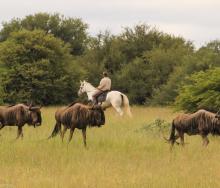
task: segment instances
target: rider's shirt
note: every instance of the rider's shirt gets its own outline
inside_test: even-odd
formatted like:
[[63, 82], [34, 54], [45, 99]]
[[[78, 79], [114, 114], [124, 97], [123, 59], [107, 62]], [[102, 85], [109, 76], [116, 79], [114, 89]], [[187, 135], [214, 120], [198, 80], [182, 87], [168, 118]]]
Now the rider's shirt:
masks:
[[98, 87], [98, 89], [103, 90], [101, 91], [106, 91], [111, 89], [111, 79], [109, 77], [106, 77], [102, 78]]

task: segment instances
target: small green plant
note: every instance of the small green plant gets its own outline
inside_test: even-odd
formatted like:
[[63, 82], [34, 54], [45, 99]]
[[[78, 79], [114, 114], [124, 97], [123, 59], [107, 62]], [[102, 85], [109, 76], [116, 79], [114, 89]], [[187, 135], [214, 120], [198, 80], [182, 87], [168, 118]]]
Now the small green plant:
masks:
[[168, 131], [170, 126], [170, 123], [162, 119], [158, 118], [154, 120], [154, 122], [143, 125], [140, 129], [136, 130], [136, 132], [141, 132], [145, 131], [152, 132], [157, 134], [158, 133], [163, 133]]

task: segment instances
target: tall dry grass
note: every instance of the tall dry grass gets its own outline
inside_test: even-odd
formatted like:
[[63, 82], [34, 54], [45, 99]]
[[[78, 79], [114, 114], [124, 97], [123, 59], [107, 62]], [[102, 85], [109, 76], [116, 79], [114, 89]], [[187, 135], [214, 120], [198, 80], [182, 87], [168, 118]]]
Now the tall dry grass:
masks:
[[176, 146], [171, 153], [168, 144], [164, 142], [159, 133], [158, 135], [149, 131], [138, 131], [146, 124], [152, 122], [157, 118], [164, 119], [170, 121], [175, 115], [170, 108], [156, 108], [132, 107], [133, 119], [118, 117], [113, 110], [106, 110], [106, 124], [101, 128], [92, 128], [87, 130], [87, 139], [88, 147], [86, 150], [83, 145], [81, 132], [77, 130], [75, 131], [72, 142], [68, 145], [66, 142], [62, 143], [59, 137], [51, 140], [46, 140], [53, 128], [55, 122], [54, 117], [55, 107], [51, 108], [43, 108], [43, 125], [35, 129], [31, 127], [25, 126], [24, 133], [24, 139], [15, 141], [16, 133], [16, 128], [5, 128], [1, 130], [0, 145], [0, 187], [37, 187], [77, 187], [81, 188], [86, 187], [99, 187], [103, 188], [124, 187], [167, 187], [171, 188], [182, 187], [196, 187], [213, 188], [220, 187], [220, 139], [216, 138], [210, 137], [210, 145], [206, 148], [202, 147], [200, 136], [186, 137], [187, 145], [183, 148]]

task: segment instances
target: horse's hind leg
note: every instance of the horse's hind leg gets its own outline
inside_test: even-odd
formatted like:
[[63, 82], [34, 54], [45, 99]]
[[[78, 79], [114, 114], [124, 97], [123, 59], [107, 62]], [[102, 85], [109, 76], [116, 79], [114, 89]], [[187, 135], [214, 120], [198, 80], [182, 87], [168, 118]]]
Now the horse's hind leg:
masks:
[[116, 105], [112, 105], [114, 108], [119, 114], [121, 117], [123, 114], [123, 112], [120, 106]]

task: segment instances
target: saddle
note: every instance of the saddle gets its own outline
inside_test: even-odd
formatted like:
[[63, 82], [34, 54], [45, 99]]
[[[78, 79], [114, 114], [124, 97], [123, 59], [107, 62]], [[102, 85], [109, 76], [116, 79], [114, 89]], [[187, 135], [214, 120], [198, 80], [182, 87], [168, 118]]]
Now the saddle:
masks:
[[97, 96], [96, 95], [96, 99], [97, 103], [101, 103], [105, 101], [106, 99], [106, 95], [107, 97], [108, 92], [111, 92], [109, 90], [107, 91], [105, 91], [100, 94]]

